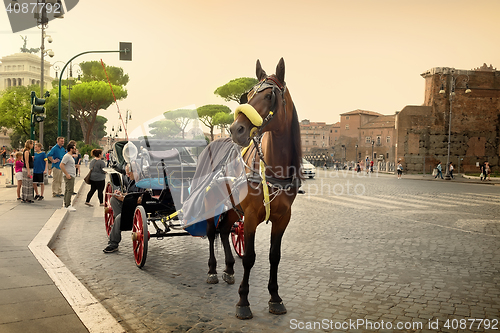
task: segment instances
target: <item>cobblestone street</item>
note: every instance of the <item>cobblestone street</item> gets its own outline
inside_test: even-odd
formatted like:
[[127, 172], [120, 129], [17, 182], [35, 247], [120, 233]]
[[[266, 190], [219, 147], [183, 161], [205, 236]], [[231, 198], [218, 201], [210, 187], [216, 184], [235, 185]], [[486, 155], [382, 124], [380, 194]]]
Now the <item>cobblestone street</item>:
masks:
[[[217, 253], [220, 283], [215, 285], [206, 284], [208, 253], [208, 239], [185, 237], [150, 240], [146, 266], [141, 270], [135, 266], [129, 232], [124, 232], [119, 252], [105, 255], [102, 250], [107, 244], [102, 208], [94, 197], [94, 208], [85, 207], [80, 199], [76, 212], [71, 214], [53, 247], [59, 257], [129, 332], [241, 332], [271, 332], [304, 331], [315, 322], [328, 323], [329, 327], [316, 327], [316, 331], [453, 332], [498, 332], [500, 307], [500, 195], [499, 186], [405, 179], [398, 180], [394, 175], [370, 175], [318, 170], [319, 174], [315, 179], [306, 181], [303, 187], [306, 193], [298, 196], [292, 209], [292, 218], [284, 237], [278, 279], [281, 295], [289, 313], [279, 316], [268, 313], [269, 244], [270, 225], [261, 224], [257, 230], [256, 245], [257, 259], [250, 278], [250, 300], [254, 319], [240, 322], [234, 315], [243, 270], [240, 259], [236, 258], [236, 284], [228, 285], [220, 279], [224, 262], [222, 246]], [[464, 330], [462, 319], [490, 319], [492, 327], [496, 321], [496, 329], [484, 330], [484, 323], [468, 321]], [[366, 320], [358, 329], [337, 326], [359, 319]], [[386, 330], [370, 328], [366, 322], [376, 325], [384, 322]], [[79, 195], [86, 194], [89, 185], [85, 185]], [[397, 329], [397, 323], [402, 323], [404, 329]]]

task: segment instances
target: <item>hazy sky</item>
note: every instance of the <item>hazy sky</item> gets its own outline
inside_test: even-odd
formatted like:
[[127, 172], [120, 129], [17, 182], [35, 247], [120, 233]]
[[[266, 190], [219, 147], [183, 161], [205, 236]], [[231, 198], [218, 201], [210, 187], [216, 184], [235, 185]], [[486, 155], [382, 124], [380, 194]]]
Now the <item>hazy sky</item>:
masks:
[[[133, 62], [119, 62], [117, 54], [90, 54], [76, 58], [77, 62], [103, 59], [106, 64], [121, 67], [130, 75], [127, 100], [119, 101], [121, 111], [132, 110], [131, 129], [164, 112], [189, 105], [224, 104], [234, 110], [236, 102], [227, 103], [212, 93], [215, 89], [232, 79], [244, 76], [255, 77], [255, 63], [258, 58], [269, 75], [273, 73], [281, 56], [286, 64], [285, 78], [301, 120], [337, 122], [341, 113], [361, 109], [391, 114], [407, 105], [421, 105], [424, 98], [424, 79], [419, 75], [432, 67], [453, 67], [471, 70], [486, 63], [500, 69], [500, 19], [500, 0], [494, 0], [365, 0], [297, 1], [293, 0], [253, 1], [229, 0], [177, 1], [83, 0], [63, 18], [50, 22], [48, 32], [55, 42], [46, 45], [56, 53], [50, 61], [68, 61], [72, 56], [87, 50], [116, 50], [120, 41], [133, 42]], [[20, 36], [28, 36], [28, 48], [40, 46], [40, 30], [35, 28], [12, 34], [6, 12], [0, 12], [0, 57], [18, 52], [23, 43]], [[119, 124], [115, 105], [100, 113], [109, 119], [109, 124]]]

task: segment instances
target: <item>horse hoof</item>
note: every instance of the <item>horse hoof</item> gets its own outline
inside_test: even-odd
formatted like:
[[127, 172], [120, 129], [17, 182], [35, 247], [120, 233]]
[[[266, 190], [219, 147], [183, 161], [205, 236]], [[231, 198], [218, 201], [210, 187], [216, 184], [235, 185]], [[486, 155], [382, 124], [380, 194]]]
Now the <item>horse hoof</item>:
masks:
[[253, 318], [253, 315], [251, 311], [249, 306], [236, 306], [236, 317], [239, 319], [244, 320]]
[[215, 284], [219, 283], [219, 282], [217, 274], [208, 274], [207, 281], [208, 284]]
[[234, 274], [229, 274], [225, 272], [224, 271], [222, 277], [225, 282], [229, 284], [234, 284], [235, 282]]
[[269, 312], [276, 315], [281, 315], [287, 313], [287, 311], [283, 303], [284, 302], [269, 302]]

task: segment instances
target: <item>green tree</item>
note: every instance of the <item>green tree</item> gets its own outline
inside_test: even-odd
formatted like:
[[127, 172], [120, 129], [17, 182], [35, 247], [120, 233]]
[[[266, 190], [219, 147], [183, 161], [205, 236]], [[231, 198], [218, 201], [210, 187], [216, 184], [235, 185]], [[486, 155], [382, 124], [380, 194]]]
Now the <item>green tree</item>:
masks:
[[222, 86], [218, 87], [213, 93], [221, 97], [226, 101], [235, 101], [239, 103], [241, 95], [247, 92], [254, 86], [258, 83], [258, 80], [254, 78], [243, 77], [241, 78], [233, 79], [227, 83]]
[[[46, 118], [44, 122], [44, 140], [43, 144], [46, 151], [51, 146], [55, 145], [58, 134], [58, 100], [57, 96], [58, 92], [58, 88], [53, 88], [50, 92], [51, 96], [46, 99], [45, 110], [46, 108]], [[72, 117], [70, 127], [70, 140], [81, 141], [84, 137], [79, 122]], [[67, 94], [66, 99], [62, 98], [61, 110], [62, 120], [62, 136], [66, 137], [67, 133], [67, 123], [68, 105]], [[62, 89], [67, 91], [67, 87], [63, 86]]]
[[223, 112], [219, 112], [213, 117], [213, 121], [214, 125], [219, 127], [221, 130], [221, 135], [225, 129], [226, 131], [227, 129], [233, 122], [234, 120], [234, 114], [230, 114]]
[[[31, 91], [36, 91], [37, 86], [31, 86], [27, 87], [21, 86], [12, 87], [4, 91], [0, 92], [0, 127], [11, 128], [16, 136], [16, 140], [18, 139], [27, 140], [30, 136], [30, 129], [31, 125], [30, 121], [31, 111], [31, 101], [30, 97]], [[13, 147], [17, 146], [19, 142], [12, 142]]]
[[182, 139], [186, 138], [185, 137], [185, 130], [190, 121], [197, 118], [198, 114], [197, 114], [196, 110], [186, 109], [176, 109], [178, 110], [168, 111], [163, 114], [166, 119], [171, 121], [175, 124], [182, 134]]
[[168, 119], [163, 119], [165, 120], [160, 120], [153, 123], [149, 124], [150, 129], [151, 128], [150, 132], [153, 136], [154, 139], [164, 139], [173, 137], [179, 134], [180, 133], [180, 129], [179, 128], [173, 121]]
[[[114, 101], [113, 95], [107, 82], [99, 81], [87, 81], [72, 87], [71, 98], [72, 115], [80, 124], [83, 134], [85, 143], [89, 144], [98, 139], [96, 136], [96, 128], [93, 128], [96, 124], [98, 110], [107, 109]], [[121, 86], [112, 85], [115, 97], [119, 100], [123, 99], [127, 97], [127, 91]], [[67, 89], [62, 89], [62, 98], [67, 100], [68, 94]]]
[[[108, 108], [114, 101], [113, 95], [108, 83], [108, 76], [117, 100], [123, 99], [127, 97], [127, 92], [124, 86], [129, 82], [129, 76], [123, 72], [122, 68], [104, 65], [106, 69], [106, 74], [104, 71], [101, 62], [95, 61], [81, 62], [79, 65], [82, 70], [83, 74], [80, 79], [83, 83], [73, 85], [71, 93], [71, 112], [72, 116], [80, 125], [85, 143], [89, 144], [100, 139], [105, 133], [101, 136], [104, 127], [104, 123], [100, 124], [97, 120], [97, 114], [99, 110]], [[63, 101], [68, 98], [68, 90], [63, 88], [61, 92]], [[57, 87], [59, 81], [54, 81], [52, 86]], [[63, 87], [67, 85], [67, 80], [62, 80]], [[101, 127], [96, 129], [95, 125]]]
[[218, 125], [214, 121], [214, 117], [219, 113], [223, 113], [230, 114], [232, 110], [228, 107], [223, 105], [215, 105], [212, 104], [203, 106], [197, 108], [198, 118], [205, 126], [209, 128], [212, 142], [214, 139], [214, 135], [213, 133], [214, 127]]
[[[103, 69], [101, 62], [97, 61], [81, 62], [79, 65], [82, 70], [83, 74], [81, 78], [81, 82], [100, 81], [108, 82], [106, 74]], [[128, 74], [124, 74], [123, 68], [105, 65], [106, 71], [109, 77], [111, 84], [119, 86], [125, 86], [129, 82], [129, 78]]]

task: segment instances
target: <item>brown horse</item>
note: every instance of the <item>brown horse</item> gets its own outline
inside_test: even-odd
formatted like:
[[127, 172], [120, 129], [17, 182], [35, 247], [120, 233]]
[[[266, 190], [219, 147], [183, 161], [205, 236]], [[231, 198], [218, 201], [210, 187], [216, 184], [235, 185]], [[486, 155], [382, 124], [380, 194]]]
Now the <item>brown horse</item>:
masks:
[[[230, 128], [231, 136], [234, 142], [243, 147], [251, 145], [245, 152], [243, 158], [246, 164], [248, 179], [248, 193], [237, 207], [244, 213], [244, 237], [245, 251], [243, 256], [244, 276], [239, 288], [240, 299], [236, 306], [236, 316], [241, 319], [249, 319], [253, 317], [248, 299], [250, 272], [255, 262], [255, 237], [257, 225], [266, 220], [272, 222], [270, 252], [270, 274], [268, 289], [270, 294], [269, 311], [274, 314], [285, 314], [286, 309], [278, 292], [278, 267], [281, 255], [281, 244], [283, 235], [291, 217], [291, 207], [300, 185], [301, 176], [301, 147], [300, 130], [297, 113], [289, 91], [284, 81], [285, 73], [285, 60], [281, 59], [277, 66], [275, 75], [268, 76], [258, 60], [256, 66], [256, 75], [260, 82], [246, 95], [242, 96], [243, 103], [235, 111], [235, 120]], [[267, 190], [271, 199], [267, 204], [271, 209], [266, 211], [265, 199]], [[266, 177], [266, 184], [263, 188], [262, 177]]]

